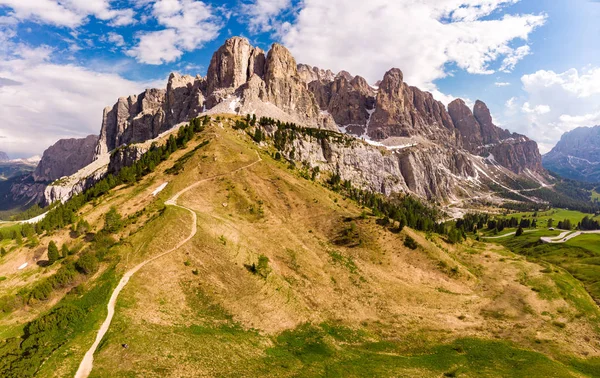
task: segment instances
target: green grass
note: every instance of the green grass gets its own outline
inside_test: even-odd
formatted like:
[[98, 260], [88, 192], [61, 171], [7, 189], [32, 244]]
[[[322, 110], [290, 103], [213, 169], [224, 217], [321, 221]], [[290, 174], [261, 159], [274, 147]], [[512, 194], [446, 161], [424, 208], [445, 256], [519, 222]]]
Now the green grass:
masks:
[[261, 363], [265, 366], [256, 373], [265, 376], [276, 376], [287, 375], [303, 377], [324, 376], [330, 377], [403, 376], [438, 377], [442, 376], [487, 377], [509, 376], [514, 377], [545, 377], [554, 376], [567, 377], [576, 375], [576, 371], [593, 372], [599, 361], [569, 360], [570, 366], [564, 365], [536, 352], [521, 349], [508, 342], [467, 338], [459, 339], [447, 344], [429, 345], [406, 350], [405, 346], [393, 341], [380, 339], [375, 341], [362, 338], [360, 331], [346, 331], [332, 334], [331, 330], [336, 328], [329, 325], [316, 326], [306, 324], [293, 330], [283, 332], [274, 339], [275, 345], [266, 351], [266, 356]]
[[599, 193], [594, 190], [593, 192], [592, 190], [592, 194], [591, 199], [593, 201], [600, 201], [600, 193]]
[[[600, 217], [596, 217], [594, 218], [594, 214], [588, 214], [581, 212], [572, 210], [558, 209], [552, 209], [550, 210], [537, 212], [538, 227], [547, 227], [547, 221], [552, 218], [554, 222], [554, 227], [556, 227], [558, 222], [566, 219], [570, 220], [573, 225], [576, 225], [586, 216], [596, 219], [600, 219]], [[533, 219], [534, 212], [526, 212], [520, 213], [509, 214], [508, 217], [515, 217], [520, 219], [524, 217], [527, 218]]]
[[[538, 232], [529, 234], [525, 234], [520, 237], [509, 237], [493, 241], [503, 245], [515, 253], [523, 255], [530, 259], [547, 262], [566, 270], [572, 277], [560, 271], [557, 273], [553, 271], [548, 275], [552, 278], [559, 289], [559, 294], [576, 306], [581, 313], [586, 315], [593, 319], [600, 320], [600, 309], [588, 296], [583, 290], [583, 287], [593, 299], [600, 302], [600, 248], [597, 243], [600, 239], [600, 235], [582, 235], [563, 244], [545, 244], [540, 242], [539, 238], [545, 232]], [[542, 287], [538, 287], [540, 296], [551, 295]], [[531, 287], [536, 288], [535, 283]]]

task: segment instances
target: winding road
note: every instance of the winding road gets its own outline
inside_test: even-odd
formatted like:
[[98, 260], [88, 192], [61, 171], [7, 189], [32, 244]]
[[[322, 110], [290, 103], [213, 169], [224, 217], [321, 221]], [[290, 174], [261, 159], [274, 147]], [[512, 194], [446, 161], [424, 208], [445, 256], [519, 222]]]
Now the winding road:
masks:
[[566, 231], [557, 236], [553, 237], [541, 237], [540, 240], [545, 243], [549, 243], [554, 244], [564, 243], [572, 239], [581, 235], [588, 234], [600, 234], [600, 230], [593, 231], [578, 231], [571, 233], [573, 231]]
[[193, 238], [197, 231], [197, 214], [191, 209], [176, 203], [181, 195], [198, 186], [205, 182], [229, 175], [251, 167], [263, 161], [257, 151], [258, 160], [252, 163], [227, 173], [214, 176], [198, 181], [192, 184], [175, 194], [172, 198], [165, 202], [165, 205], [177, 207], [187, 210], [192, 214], [192, 222], [190, 226], [190, 235], [179, 243], [174, 247], [160, 254], [142, 262], [130, 270], [126, 272], [113, 292], [109, 300], [107, 307], [107, 315], [97, 334], [94, 342], [84, 356], [75, 375], [75, 378], [87, 378], [92, 371], [94, 354], [98, 346], [110, 327], [115, 311], [115, 306], [119, 295], [122, 290], [127, 284], [132, 276], [147, 264], [173, 252], [181, 247]]

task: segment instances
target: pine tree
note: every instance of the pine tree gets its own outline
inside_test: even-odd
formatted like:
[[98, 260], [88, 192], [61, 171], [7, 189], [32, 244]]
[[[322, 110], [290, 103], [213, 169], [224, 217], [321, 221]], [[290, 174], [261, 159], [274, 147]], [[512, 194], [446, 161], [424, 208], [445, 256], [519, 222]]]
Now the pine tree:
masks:
[[50, 241], [48, 248], [48, 259], [50, 264], [52, 264], [57, 261], [60, 257], [58, 247], [57, 247], [55, 242], [54, 241]]
[[69, 249], [66, 243], [64, 244], [63, 244], [61, 248], [61, 252], [62, 258], [67, 258], [70, 253]]
[[519, 236], [523, 235], [524, 231], [522, 227], [520, 225], [516, 232], [515, 236], [519, 237]]

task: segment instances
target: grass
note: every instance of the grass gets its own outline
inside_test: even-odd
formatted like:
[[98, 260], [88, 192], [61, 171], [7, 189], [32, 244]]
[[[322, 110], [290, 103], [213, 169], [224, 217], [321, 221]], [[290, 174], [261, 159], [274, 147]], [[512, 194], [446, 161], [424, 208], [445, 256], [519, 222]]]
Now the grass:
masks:
[[[582, 235], [563, 244], [544, 244], [539, 241], [540, 233], [532, 233], [515, 238], [498, 239], [494, 241], [504, 245], [514, 252], [533, 259], [544, 261], [563, 268], [575, 278], [581, 282], [587, 291], [596, 301], [600, 301], [600, 249], [598, 245], [600, 235]], [[550, 275], [562, 290], [560, 294], [575, 303], [581, 312], [593, 318], [598, 318], [600, 314], [598, 307], [587, 302], [578, 282], [572, 282], [561, 274], [554, 273]]]
[[[558, 222], [566, 219], [570, 220], [573, 225], [575, 225], [581, 221], [585, 216], [588, 216], [595, 219], [600, 219], [600, 216], [596, 217], [592, 214], [588, 214], [578, 211], [562, 209], [552, 209], [550, 210], [537, 212], [538, 228], [547, 227], [547, 223], [549, 219], [553, 219], [554, 223], [553, 226], [556, 227]], [[518, 213], [508, 214], [508, 217], [515, 217], [520, 219], [524, 217], [527, 218], [533, 219], [534, 212], [526, 212], [522, 213]]]
[[600, 193], [599, 193], [594, 190], [593, 192], [592, 190], [592, 194], [591, 199], [593, 201], [600, 201]]

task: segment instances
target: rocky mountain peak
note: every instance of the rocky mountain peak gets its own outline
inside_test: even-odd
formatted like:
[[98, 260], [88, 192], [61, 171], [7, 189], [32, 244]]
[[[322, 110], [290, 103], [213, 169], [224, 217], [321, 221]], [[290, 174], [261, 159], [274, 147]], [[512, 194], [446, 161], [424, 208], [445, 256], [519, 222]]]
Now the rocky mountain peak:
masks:
[[207, 92], [212, 93], [215, 89], [222, 88], [237, 88], [248, 81], [249, 78], [253, 73], [262, 74], [262, 68], [264, 64], [264, 53], [259, 49], [252, 47], [246, 38], [234, 37], [225, 41], [224, 45], [219, 48], [213, 55], [208, 69], [207, 78], [208, 85]]
[[473, 153], [477, 153], [483, 142], [483, 139], [481, 133], [481, 127], [474, 116], [471, 110], [462, 99], [457, 99], [448, 104], [448, 111], [454, 125], [460, 134], [463, 147]]
[[44, 151], [42, 158], [32, 176], [36, 182], [50, 182], [58, 179], [62, 177], [71, 175], [92, 162], [94, 157], [94, 151], [99, 137], [95, 135], [90, 135], [85, 138], [75, 139], [76, 138], [66, 139], [61, 139]]
[[295, 77], [299, 78], [297, 66], [296, 62], [290, 51], [282, 45], [277, 43], [274, 43], [268, 53], [266, 61], [266, 67], [265, 78], [267, 82], [276, 79], [280, 79], [288, 77], [294, 78]]
[[554, 148], [542, 158], [544, 167], [567, 178], [592, 182], [600, 182], [600, 126], [594, 127], [579, 127], [563, 134], [560, 140]]
[[323, 70], [317, 67], [313, 67], [309, 65], [303, 64], [298, 64], [298, 73], [301, 78], [304, 82], [308, 84], [314, 81], [320, 81], [318, 80], [327, 81], [333, 81], [336, 75], [330, 70]]
[[8, 155], [4, 152], [0, 151], [0, 162], [2, 162], [9, 161], [10, 159]]

